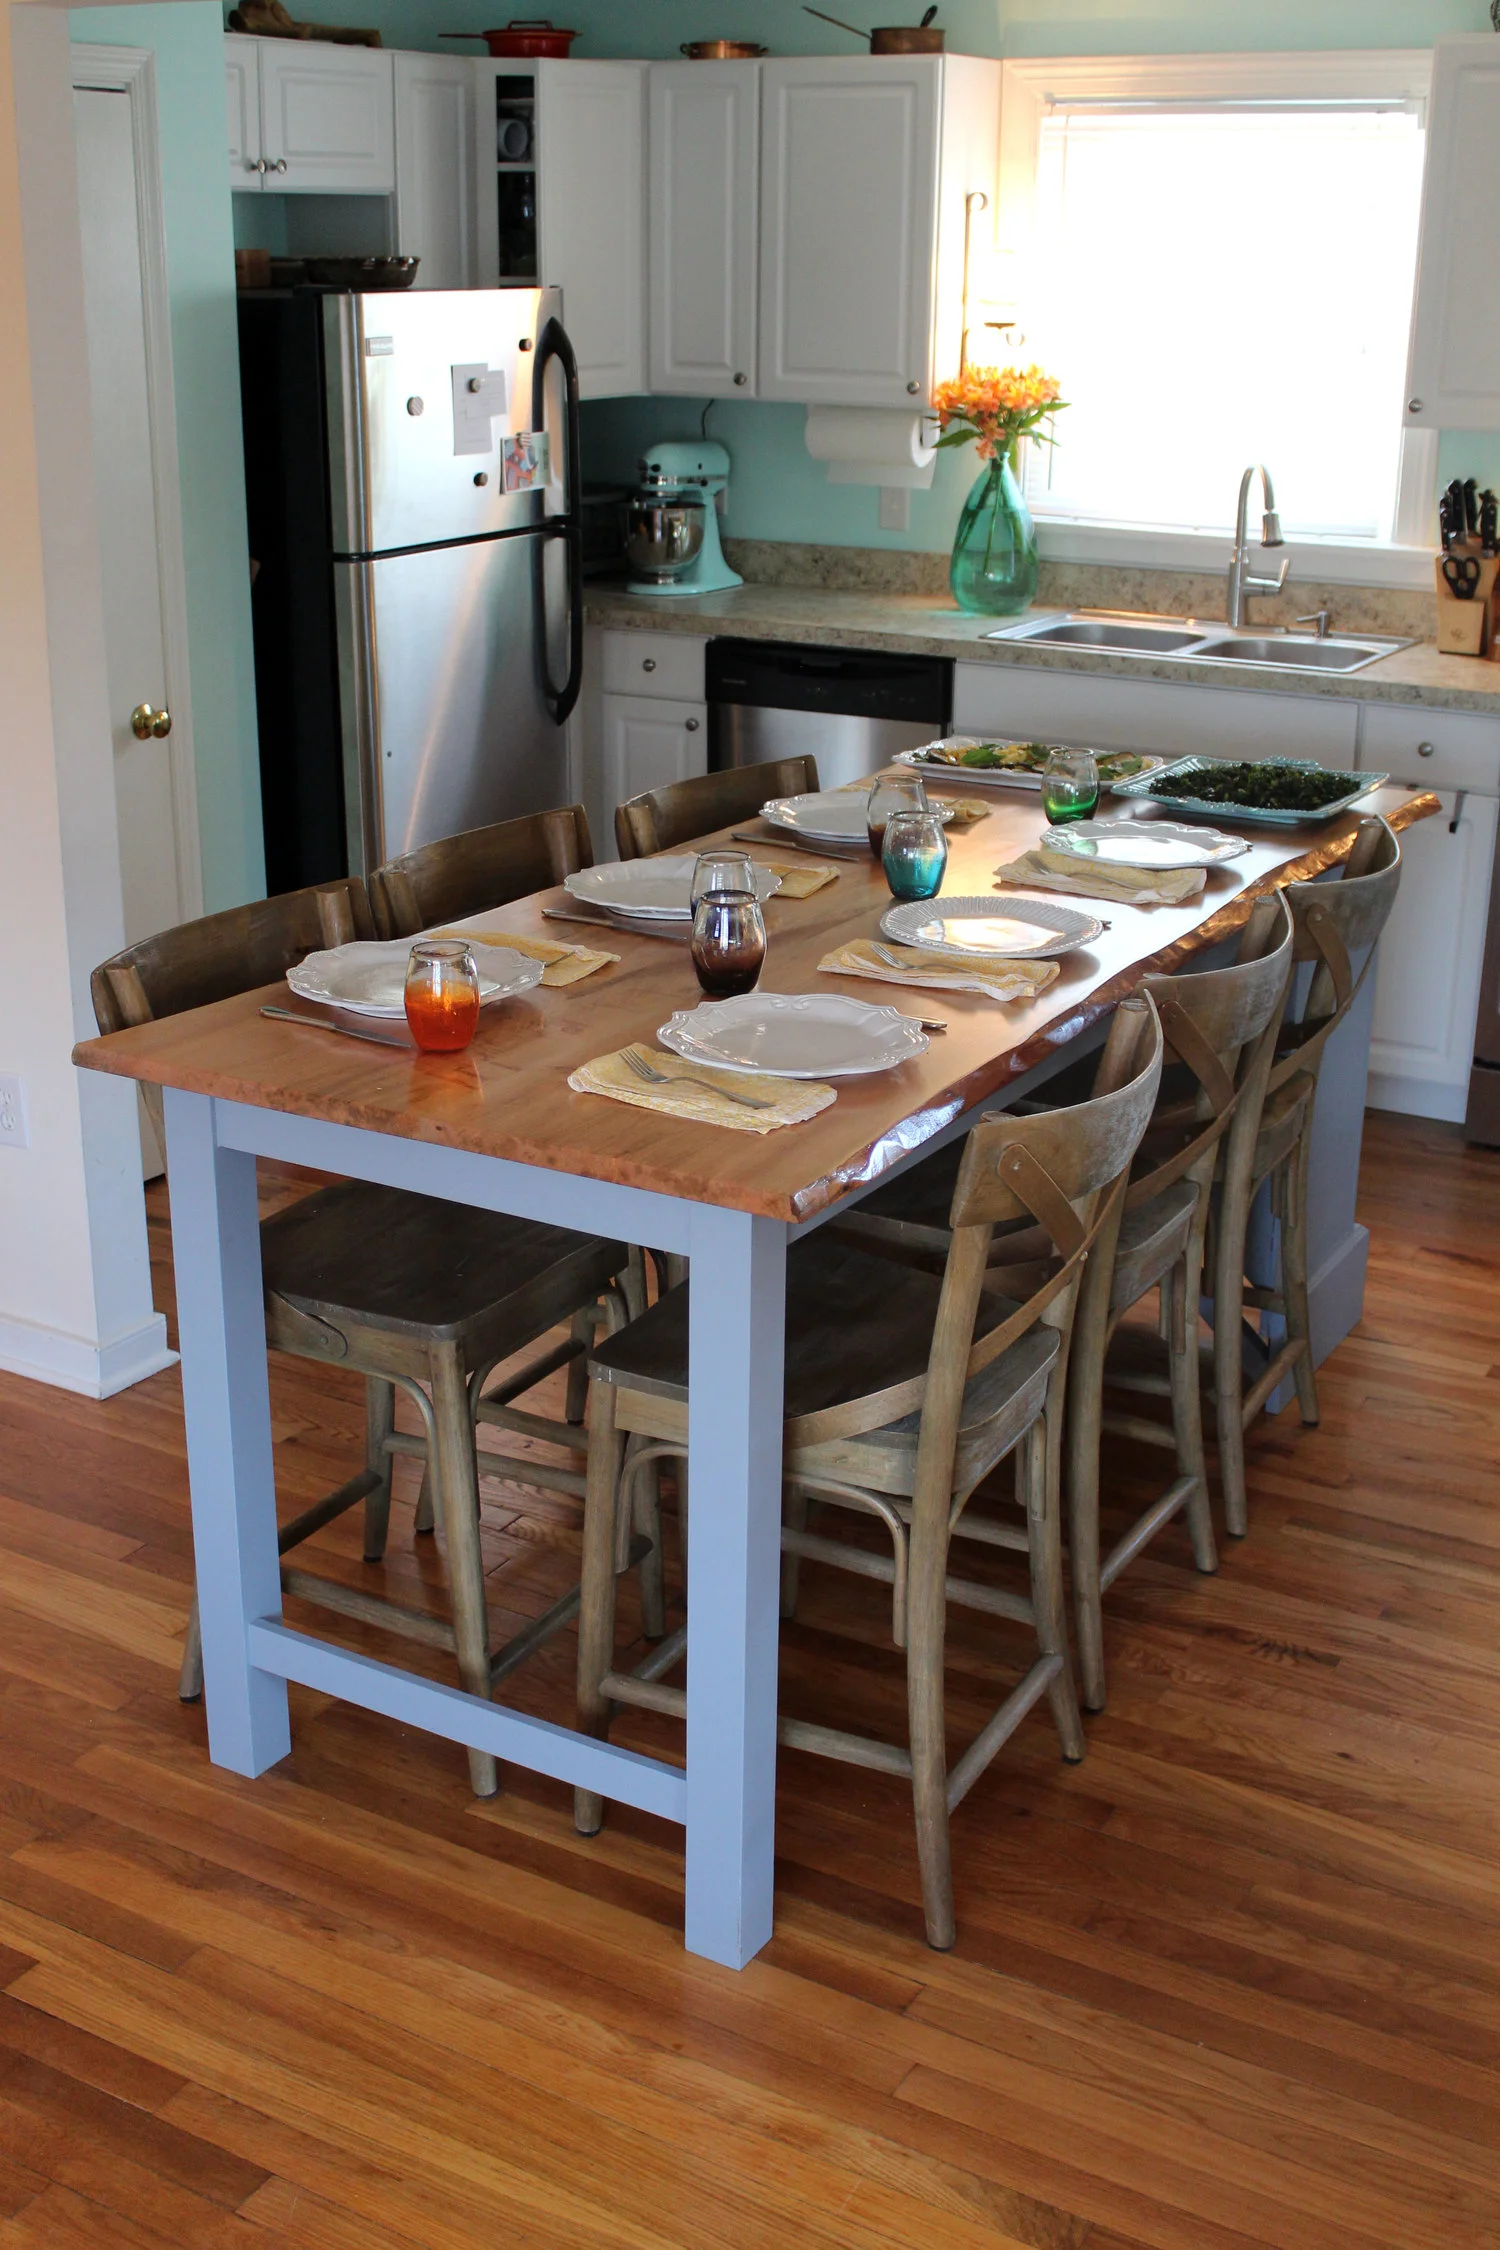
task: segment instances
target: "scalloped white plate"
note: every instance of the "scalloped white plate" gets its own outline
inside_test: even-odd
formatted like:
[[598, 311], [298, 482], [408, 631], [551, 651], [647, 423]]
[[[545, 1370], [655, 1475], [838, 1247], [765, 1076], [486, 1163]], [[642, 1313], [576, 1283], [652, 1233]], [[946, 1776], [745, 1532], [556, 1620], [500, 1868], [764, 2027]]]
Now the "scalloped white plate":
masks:
[[684, 1059], [702, 1061], [727, 1070], [798, 1079], [823, 1080], [864, 1075], [893, 1068], [925, 1052], [930, 1042], [915, 1020], [896, 1009], [829, 994], [791, 995], [754, 993], [676, 1013], [656, 1034], [662, 1045]]
[[[334, 949], [312, 952], [285, 974], [289, 988], [301, 998], [366, 1016], [404, 1019], [404, 988], [411, 947], [418, 940], [407, 938], [391, 941], [357, 941]], [[528, 991], [541, 982], [544, 963], [506, 949], [473, 944], [469, 947], [479, 973], [481, 1006]]]
[[[567, 875], [564, 887], [574, 896], [617, 916], [641, 920], [688, 921], [691, 917], [691, 883], [698, 855], [688, 854], [605, 864]], [[780, 877], [767, 867], [754, 865], [757, 898], [763, 903], [779, 888]]]
[[1093, 942], [1107, 926], [1100, 919], [1070, 907], [1034, 899], [993, 895], [945, 898], [894, 905], [881, 916], [880, 929], [891, 940], [941, 953], [960, 954], [989, 953], [1004, 959], [1055, 958]]

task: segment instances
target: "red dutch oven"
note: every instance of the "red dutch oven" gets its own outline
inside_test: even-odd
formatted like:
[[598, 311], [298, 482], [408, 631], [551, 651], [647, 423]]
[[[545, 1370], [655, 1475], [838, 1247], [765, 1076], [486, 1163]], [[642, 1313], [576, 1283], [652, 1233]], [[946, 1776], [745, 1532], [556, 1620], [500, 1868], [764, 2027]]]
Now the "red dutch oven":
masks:
[[476, 32], [446, 33], [442, 37], [460, 39], [482, 38], [486, 41], [490, 57], [498, 59], [567, 59], [572, 41], [579, 36], [577, 31], [557, 28], [547, 19], [514, 19], [505, 27]]

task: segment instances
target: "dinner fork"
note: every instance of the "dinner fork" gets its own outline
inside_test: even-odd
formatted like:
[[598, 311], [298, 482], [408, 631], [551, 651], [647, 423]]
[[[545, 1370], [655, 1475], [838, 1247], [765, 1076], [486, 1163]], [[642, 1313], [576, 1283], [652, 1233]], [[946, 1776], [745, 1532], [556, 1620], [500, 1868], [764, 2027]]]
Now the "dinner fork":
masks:
[[704, 1087], [743, 1107], [761, 1111], [773, 1109], [776, 1103], [733, 1090], [717, 1081], [695, 1075], [662, 1073], [634, 1046], [621, 1050], [621, 1058], [632, 1072], [646, 1083], [657, 1085], [688, 1083]]

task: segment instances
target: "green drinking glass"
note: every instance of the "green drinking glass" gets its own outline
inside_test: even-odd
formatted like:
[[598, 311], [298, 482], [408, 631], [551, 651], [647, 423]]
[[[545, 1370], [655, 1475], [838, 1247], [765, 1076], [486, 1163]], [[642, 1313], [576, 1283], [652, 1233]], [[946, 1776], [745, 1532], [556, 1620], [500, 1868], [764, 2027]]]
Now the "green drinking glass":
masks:
[[1043, 770], [1041, 785], [1042, 806], [1049, 824], [1058, 825], [1090, 817], [1097, 808], [1100, 791], [1098, 766], [1092, 752], [1085, 749], [1056, 748], [1052, 751]]

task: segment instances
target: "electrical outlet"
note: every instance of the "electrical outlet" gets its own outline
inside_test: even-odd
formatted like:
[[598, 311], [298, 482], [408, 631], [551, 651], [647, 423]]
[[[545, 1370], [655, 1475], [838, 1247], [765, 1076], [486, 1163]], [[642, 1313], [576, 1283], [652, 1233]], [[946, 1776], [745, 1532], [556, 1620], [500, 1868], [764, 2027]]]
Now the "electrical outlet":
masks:
[[905, 487], [881, 487], [879, 502], [879, 524], [882, 529], [892, 531], [905, 531], [910, 529], [910, 490]]
[[0, 1147], [23, 1149], [29, 1146], [22, 1079], [16, 1074], [0, 1073]]

